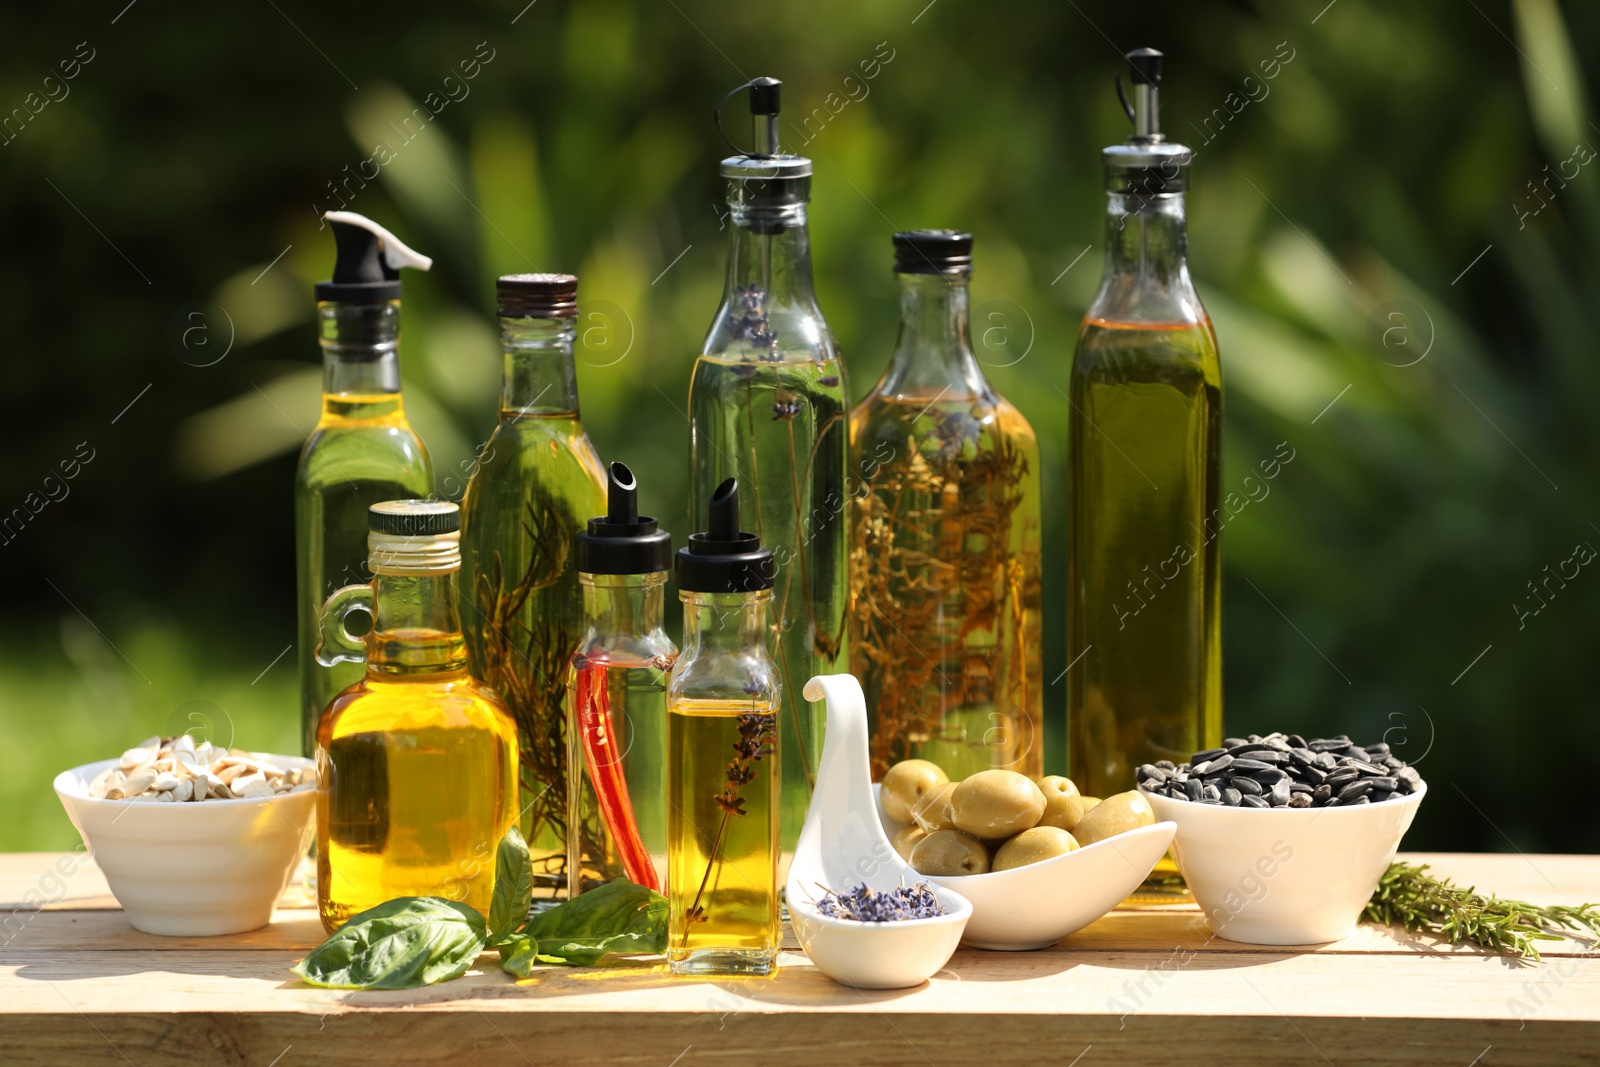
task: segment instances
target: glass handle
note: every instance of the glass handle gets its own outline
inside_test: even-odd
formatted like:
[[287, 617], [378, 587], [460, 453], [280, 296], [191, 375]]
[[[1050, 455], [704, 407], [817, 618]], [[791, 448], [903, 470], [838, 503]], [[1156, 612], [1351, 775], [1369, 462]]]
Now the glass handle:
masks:
[[373, 589], [369, 584], [346, 586], [336, 591], [326, 601], [321, 615], [320, 638], [316, 651], [316, 658], [319, 664], [328, 667], [347, 662], [364, 662], [366, 658], [366, 638], [352, 634], [345, 625], [350, 615], [356, 612], [364, 612], [371, 616], [374, 611]]

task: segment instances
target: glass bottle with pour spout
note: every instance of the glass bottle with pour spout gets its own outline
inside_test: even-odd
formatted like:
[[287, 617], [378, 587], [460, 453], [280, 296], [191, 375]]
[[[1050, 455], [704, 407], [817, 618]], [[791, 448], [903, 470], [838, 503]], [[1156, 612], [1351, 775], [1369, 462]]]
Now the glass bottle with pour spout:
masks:
[[433, 475], [427, 452], [406, 418], [402, 403], [398, 351], [401, 309], [400, 268], [429, 269], [431, 260], [412, 251], [387, 230], [363, 216], [348, 212], [329, 212], [325, 215], [338, 247], [332, 279], [315, 285], [316, 313], [324, 370], [321, 418], [300, 454], [295, 479], [298, 651], [303, 752], [314, 752], [318, 722], [333, 696], [363, 676], [359, 665], [319, 663], [316, 655], [323, 603], [336, 589], [367, 580], [367, 510], [370, 505], [392, 499], [425, 497], [432, 491]]
[[[567, 704], [569, 753], [567, 767], [567, 809], [584, 815], [568, 822], [568, 870], [582, 873], [571, 882], [573, 894], [619, 876], [660, 892], [665, 889], [667, 868], [666, 681], [679, 652], [664, 631], [664, 596], [671, 559], [670, 535], [652, 518], [638, 515], [636, 479], [628, 467], [617, 461], [609, 467], [608, 514], [592, 519], [577, 540], [577, 567], [583, 595], [584, 633], [569, 667]], [[604, 830], [601, 850], [579, 828], [597, 820]]]
[[955, 781], [989, 768], [1014, 769], [1037, 779], [1043, 771], [1040, 623], [1040, 466], [1036, 436], [1022, 415], [990, 387], [971, 349], [968, 304], [972, 236], [954, 231], [928, 230], [895, 234], [895, 270], [900, 286], [901, 325], [894, 353], [881, 381], [851, 413], [851, 470], [864, 486], [854, 501], [851, 550], [850, 661], [870, 708], [872, 772], [879, 779], [891, 764], [911, 757], [932, 760]]
[[577, 310], [577, 278], [568, 274], [526, 274], [500, 277], [496, 287], [504, 367], [498, 424], [482, 450], [462, 498], [462, 613], [472, 675], [497, 691], [509, 706], [520, 730], [521, 826], [533, 861], [536, 896], [550, 899], [575, 890], [567, 864], [569, 834], [578, 833], [585, 853], [598, 856], [606, 847], [598, 810], [568, 811], [568, 718], [564, 704], [569, 661], [583, 631], [583, 603], [576, 563], [576, 540], [585, 520], [605, 509], [605, 468], [580, 422], [573, 348]]
[[[1221, 744], [1220, 540], [1208, 521], [1218, 505], [1221, 428], [1221, 378], [1215, 333], [1191, 281], [1186, 260], [1185, 194], [1191, 150], [1165, 140], [1158, 126], [1161, 53], [1143, 48], [1127, 55], [1132, 70], [1134, 134], [1127, 143], [1104, 149], [1107, 198], [1105, 275], [1080, 331], [1071, 371], [1068, 461], [1068, 706], [1070, 775], [1084, 794], [1104, 796], [1134, 788], [1133, 770], [1144, 762], [1185, 760], [1192, 752]], [[1181, 884], [1170, 858], [1157, 867], [1145, 891]]]
[[774, 559], [755, 534], [741, 531], [738, 482], [730, 477], [710, 497], [708, 530], [693, 535], [676, 557], [676, 575], [684, 608], [683, 649], [668, 680], [668, 962], [673, 975], [767, 975], [775, 970], [781, 931], [779, 916], [779, 763], [785, 740], [781, 727], [782, 679], [769, 652], [768, 611], [773, 599]]
[[[371, 583], [343, 588], [327, 600], [318, 655], [322, 662], [364, 664], [365, 676], [337, 696], [320, 719], [315, 751], [320, 783], [317, 808], [318, 906], [323, 924], [331, 933], [356, 913], [401, 896], [436, 896], [458, 901], [488, 915], [492, 895], [498, 842], [517, 817], [517, 727], [498, 695], [469, 676], [454, 587], [460, 561], [457, 505], [445, 502], [406, 500], [375, 504], [368, 512]], [[364, 638], [349, 633], [345, 622], [355, 612], [369, 613], [373, 623]]]
[[845, 378], [836, 343], [813, 293], [807, 217], [812, 161], [780, 152], [778, 140], [779, 82], [761, 77], [746, 85], [756, 130], [756, 149], [722, 161], [731, 224], [727, 280], [723, 299], [694, 366], [689, 396], [693, 513], [704, 514], [717, 487], [731, 475], [739, 478], [749, 527], [774, 554], [778, 574], [772, 596], [772, 648], [790, 705], [783, 710], [781, 833], [783, 856], [791, 855], [807, 810], [823, 730], [823, 712], [800, 699], [802, 686], [812, 675], [838, 673], [847, 663], [848, 445]]

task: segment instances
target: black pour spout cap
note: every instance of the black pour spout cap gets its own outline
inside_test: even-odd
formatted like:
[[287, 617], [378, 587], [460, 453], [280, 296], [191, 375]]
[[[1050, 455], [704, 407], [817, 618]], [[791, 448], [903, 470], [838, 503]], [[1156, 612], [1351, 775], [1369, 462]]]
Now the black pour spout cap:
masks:
[[710, 501], [708, 530], [690, 535], [688, 546], [678, 551], [676, 559], [676, 578], [680, 591], [710, 593], [745, 593], [771, 589], [775, 583], [776, 569], [772, 552], [762, 546], [757, 535], [740, 530], [737, 479], [729, 478], [718, 487]]
[[589, 519], [586, 530], [577, 533], [576, 569], [582, 573], [616, 575], [646, 574], [667, 571], [671, 561], [671, 538], [669, 532], [659, 529], [656, 518], [639, 515], [637, 505], [637, 482], [629, 467], [619, 461], [610, 464], [608, 480], [608, 515]]
[[1124, 54], [1131, 67], [1131, 82], [1136, 85], [1144, 84], [1160, 86], [1162, 79], [1163, 52], [1149, 48], [1139, 48]]
[[428, 270], [433, 260], [412, 250], [381, 225], [357, 213], [340, 211], [324, 213], [323, 220], [332, 229], [336, 247], [336, 260], [331, 280], [318, 282], [314, 288], [317, 301], [333, 301], [349, 303], [380, 303], [401, 298], [400, 268]]

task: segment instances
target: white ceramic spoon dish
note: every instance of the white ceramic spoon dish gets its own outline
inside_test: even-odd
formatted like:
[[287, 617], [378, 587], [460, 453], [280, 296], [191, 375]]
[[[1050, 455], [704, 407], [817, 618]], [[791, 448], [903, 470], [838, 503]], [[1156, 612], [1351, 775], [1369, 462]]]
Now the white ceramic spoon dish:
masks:
[[879, 892], [930, 880], [919, 875], [894, 852], [877, 814], [875, 789], [870, 780], [867, 720], [863, 693], [855, 677], [845, 674], [813, 677], [803, 689], [806, 700], [826, 700], [826, 729], [815, 788], [790, 868], [785, 892], [791, 924], [800, 945], [820, 971], [841, 983], [862, 988], [900, 988], [919, 985], [949, 962], [974, 909], [960, 894], [934, 885], [933, 892], [945, 910], [944, 916], [870, 923], [822, 916], [814, 903], [827, 889], [844, 894], [864, 884]]
[[[1168, 820], [1139, 828], [1034, 864], [986, 874], [958, 876], [914, 876], [962, 893], [974, 906], [963, 940], [972, 947], [1000, 950], [1023, 950], [1047, 947], [1105, 915], [1136, 890], [1170, 846], [1178, 826]], [[888, 818], [879, 805], [879, 816], [887, 833], [892, 836], [905, 827]]]

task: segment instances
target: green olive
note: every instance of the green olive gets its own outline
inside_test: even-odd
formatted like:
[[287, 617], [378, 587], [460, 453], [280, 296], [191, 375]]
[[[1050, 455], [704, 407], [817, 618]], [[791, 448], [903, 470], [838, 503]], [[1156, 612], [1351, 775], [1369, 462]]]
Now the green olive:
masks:
[[956, 785], [951, 794], [951, 810], [956, 828], [975, 837], [992, 840], [1009, 838], [1037, 824], [1046, 807], [1046, 798], [1034, 782], [1021, 773], [1005, 770], [986, 770], [972, 775]]
[[1068, 778], [1060, 776], [1047, 776], [1038, 783], [1046, 799], [1046, 808], [1037, 825], [1044, 827], [1053, 827], [1070, 832], [1082, 818], [1086, 810], [1081, 796], [1075, 784]]
[[941, 768], [928, 760], [912, 759], [899, 762], [890, 767], [883, 777], [881, 787], [881, 801], [884, 812], [896, 823], [911, 822], [912, 810], [925, 795], [948, 783], [949, 778]]
[[1080, 845], [1070, 832], [1051, 826], [1038, 826], [1024, 831], [1007, 841], [996, 851], [991, 868], [995, 872], [1035, 863], [1076, 850]]
[[928, 835], [921, 827], [913, 824], [905, 827], [897, 833], [893, 841], [893, 847], [903, 860], [910, 862], [911, 853], [915, 845]]
[[1100, 802], [1082, 818], [1073, 832], [1081, 845], [1089, 845], [1121, 833], [1153, 824], [1156, 820], [1150, 804], [1139, 791], [1134, 790], [1111, 796]]
[[955, 788], [954, 783], [946, 783], [935, 791], [925, 795], [911, 813], [916, 824], [929, 834], [942, 830], [954, 829], [954, 823], [950, 800]]
[[981, 842], [970, 836], [955, 830], [941, 830], [930, 834], [917, 842], [911, 853], [909, 861], [917, 872], [926, 875], [966, 875], [987, 873], [990, 868], [988, 851]]

